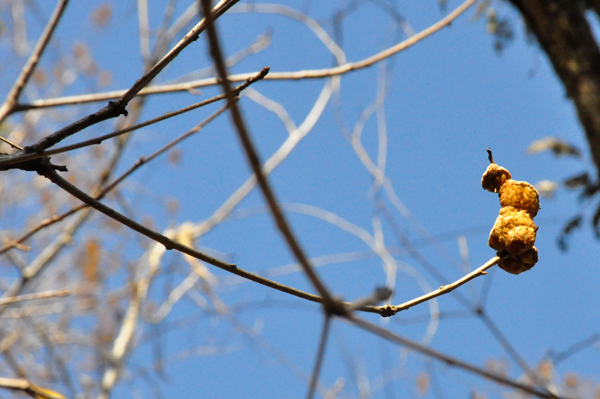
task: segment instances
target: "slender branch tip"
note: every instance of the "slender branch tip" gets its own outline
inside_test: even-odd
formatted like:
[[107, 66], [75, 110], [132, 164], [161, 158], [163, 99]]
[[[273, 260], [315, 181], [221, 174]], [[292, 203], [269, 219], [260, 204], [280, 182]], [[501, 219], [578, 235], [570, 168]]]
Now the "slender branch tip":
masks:
[[493, 159], [493, 157], [491, 149], [488, 146], [487, 150], [488, 154], [488, 158], [491, 164], [495, 163]]

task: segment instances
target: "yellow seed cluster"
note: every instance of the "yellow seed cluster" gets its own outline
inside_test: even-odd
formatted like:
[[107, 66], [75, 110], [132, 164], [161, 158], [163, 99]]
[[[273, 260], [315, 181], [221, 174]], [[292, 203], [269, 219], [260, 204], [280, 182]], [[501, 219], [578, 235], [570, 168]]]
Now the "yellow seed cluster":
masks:
[[499, 195], [502, 208], [490, 233], [489, 246], [497, 251], [499, 256], [503, 258], [499, 263], [499, 267], [512, 274], [518, 274], [532, 268], [538, 262], [538, 252], [534, 245], [538, 227], [534, 224], [533, 219], [540, 209], [538, 192], [530, 183], [512, 180], [510, 172], [504, 168], [492, 162], [482, 177], [482, 188]]

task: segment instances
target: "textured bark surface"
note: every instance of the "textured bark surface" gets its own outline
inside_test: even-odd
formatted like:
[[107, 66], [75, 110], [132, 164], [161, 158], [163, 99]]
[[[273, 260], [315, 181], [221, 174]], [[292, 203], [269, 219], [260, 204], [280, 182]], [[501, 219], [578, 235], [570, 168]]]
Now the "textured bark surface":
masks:
[[[596, 168], [600, 176], [600, 50], [585, 15], [584, 2], [575, 0], [509, 0], [521, 13], [530, 29], [549, 58], [557, 74], [565, 86], [567, 95], [574, 101], [580, 121], [585, 130], [590, 149]], [[600, 9], [600, 0], [592, 0], [587, 3], [597, 11]]]

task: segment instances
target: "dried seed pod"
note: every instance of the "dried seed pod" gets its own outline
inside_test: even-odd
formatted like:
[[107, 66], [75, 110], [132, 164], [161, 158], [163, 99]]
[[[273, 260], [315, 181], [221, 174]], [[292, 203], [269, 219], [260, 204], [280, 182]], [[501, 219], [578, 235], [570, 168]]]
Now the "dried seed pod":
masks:
[[481, 183], [483, 188], [488, 191], [495, 193], [499, 192], [499, 191], [502, 186], [507, 180], [511, 179], [511, 175], [508, 170], [494, 163], [491, 163], [486, 170], [482, 177]]
[[530, 249], [526, 251], [519, 255], [520, 258], [522, 262], [526, 265], [530, 265], [529, 268], [530, 268], [537, 263], [538, 259], [538, 252], [536, 247], [535, 246]]
[[538, 253], [537, 248], [534, 247], [515, 257], [511, 257], [501, 260], [498, 265], [502, 269], [511, 274], [515, 274], [516, 275], [529, 270], [537, 263], [538, 259]]
[[511, 274], [519, 274], [532, 268], [538, 262], [538, 251], [534, 246], [538, 227], [534, 224], [533, 219], [537, 214], [540, 208], [538, 192], [530, 183], [512, 180], [510, 172], [504, 168], [495, 164], [493, 160], [491, 150], [488, 149], [489, 159], [491, 163], [482, 177], [482, 187], [487, 190], [499, 194], [501, 209], [489, 237], [488, 243], [491, 248], [495, 249], [500, 257], [499, 267]]
[[507, 206], [502, 208], [492, 230], [491, 230], [488, 242], [490, 247], [498, 251], [506, 251], [511, 254], [520, 254], [525, 251], [532, 248], [535, 242], [537, 228], [527, 211], [515, 208], [511, 206]]
[[532, 218], [536, 216], [540, 208], [539, 199], [539, 194], [535, 187], [528, 183], [523, 181], [507, 180], [502, 186], [499, 191], [500, 197], [500, 203], [502, 207], [513, 207], [518, 209], [525, 210], [530, 214]]

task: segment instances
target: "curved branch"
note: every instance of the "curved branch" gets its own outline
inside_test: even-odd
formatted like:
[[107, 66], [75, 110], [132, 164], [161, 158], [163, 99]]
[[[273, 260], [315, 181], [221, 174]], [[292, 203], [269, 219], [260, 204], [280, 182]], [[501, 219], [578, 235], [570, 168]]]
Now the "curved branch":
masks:
[[[466, 0], [463, 4], [438, 22], [409, 38], [379, 53], [360, 61], [347, 63], [333, 68], [329, 68], [288, 72], [270, 72], [265, 80], [294, 80], [323, 78], [342, 75], [349, 72], [369, 67], [382, 60], [398, 53], [414, 45], [418, 42], [435, 33], [444, 27], [449, 25], [478, 0]], [[42, 108], [76, 104], [82, 104], [119, 98], [125, 94], [125, 90], [96, 94], [73, 96], [34, 101], [27, 104], [21, 104], [17, 107], [19, 111], [37, 108]], [[215, 77], [184, 83], [152, 86], [139, 91], [138, 95], [145, 95], [186, 91], [202, 87], [218, 85], [218, 81]], [[230, 82], [241, 82], [256, 74], [255, 72], [227, 76]]]

